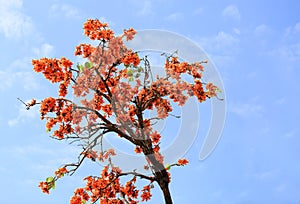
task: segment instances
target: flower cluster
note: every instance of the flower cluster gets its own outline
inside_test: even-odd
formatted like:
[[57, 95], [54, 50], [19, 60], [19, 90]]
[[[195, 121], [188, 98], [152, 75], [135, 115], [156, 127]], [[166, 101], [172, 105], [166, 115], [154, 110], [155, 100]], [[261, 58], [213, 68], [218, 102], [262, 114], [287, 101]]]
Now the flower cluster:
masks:
[[113, 36], [114, 34], [112, 30], [111, 29], [107, 29], [108, 25], [109, 24], [103, 23], [101, 23], [98, 19], [94, 20], [95, 19], [89, 19], [88, 21], [84, 23], [84, 34], [92, 40], [110, 40]]
[[130, 40], [132, 40], [134, 36], [137, 32], [132, 28], [128, 29], [129, 30], [124, 29], [124, 33], [123, 36], [125, 36], [127, 41]]
[[72, 73], [70, 69], [71, 68], [73, 63], [69, 60], [63, 57], [60, 59], [54, 59], [44, 58], [37, 60], [32, 60], [32, 63], [34, 67], [34, 71], [38, 72], [42, 72], [46, 79], [47, 79], [53, 83], [56, 83], [60, 82], [59, 91], [59, 96], [64, 97], [66, 96], [67, 92], [67, 88], [70, 83], [70, 81], [72, 77]]
[[[139, 191], [136, 187], [135, 182], [136, 184], [136, 178], [135, 176], [130, 180], [123, 185], [120, 182], [119, 175], [122, 173], [120, 169], [116, 167], [110, 168], [107, 166], [105, 166], [102, 171], [100, 177], [93, 176], [89, 176], [84, 179], [86, 182], [86, 186], [83, 188], [79, 188], [75, 190], [74, 194], [75, 195], [71, 197], [70, 204], [81, 204], [87, 201], [93, 202], [100, 201], [100, 203], [111, 204], [125, 204], [124, 199], [126, 199], [129, 203], [136, 204], [138, 203], [138, 199]], [[141, 197], [143, 201], [151, 199], [150, 187], [145, 186], [142, 191]]]
[[177, 165], [184, 165], [188, 164], [188, 160], [186, 159], [179, 159], [177, 163], [179, 164]]
[[128, 51], [122, 60], [123, 64], [126, 66], [130, 65], [131, 64], [136, 67], [137, 66], [138, 66], [140, 62], [140, 58], [138, 57], [137, 53], [131, 52], [133, 51]]
[[63, 177], [65, 173], [68, 173], [68, 169], [67, 171], [66, 167], [61, 167], [63, 168], [59, 168], [56, 172], [55, 170], [55, 176], [56, 174], [57, 178], [59, 178]]
[[[51, 97], [44, 99], [41, 103], [40, 107], [41, 119], [45, 119], [47, 120], [46, 125], [46, 130], [49, 131], [57, 124], [59, 124], [59, 128], [53, 132], [53, 136], [57, 137], [59, 139], [63, 139], [65, 134], [69, 134], [73, 133], [72, 122], [73, 119], [72, 114], [73, 110], [73, 106], [69, 101], [61, 99], [55, 99]], [[55, 117], [47, 116], [50, 113], [55, 113]]]

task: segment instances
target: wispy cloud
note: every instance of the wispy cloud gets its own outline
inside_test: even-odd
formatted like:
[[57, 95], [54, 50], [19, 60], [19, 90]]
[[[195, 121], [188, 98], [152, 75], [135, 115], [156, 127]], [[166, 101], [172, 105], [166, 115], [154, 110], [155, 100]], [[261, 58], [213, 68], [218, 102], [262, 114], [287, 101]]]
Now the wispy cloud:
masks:
[[[34, 75], [34, 73], [32, 69], [31, 61], [32, 57], [25, 57], [23, 58], [14, 60], [14, 61], [9, 64], [6, 68], [6, 69], [0, 71], [0, 92], [3, 91], [7, 91], [17, 86], [19, 90], [31, 91], [35, 90], [39, 90], [41, 87], [39, 83], [38, 84], [38, 80]], [[41, 50], [47, 51], [42, 47], [37, 50]]]
[[264, 24], [262, 24], [258, 25], [256, 28], [255, 26], [254, 33], [256, 36], [260, 36], [264, 35], [269, 34], [273, 31], [272, 30], [268, 25]]
[[240, 20], [241, 19], [241, 15], [239, 10], [237, 6], [235, 5], [228, 5], [222, 12], [223, 17], [226, 19]]
[[288, 139], [293, 138], [298, 135], [299, 132], [297, 130], [293, 129], [289, 131], [284, 134], [284, 137]]
[[286, 102], [286, 98], [284, 97], [280, 97], [282, 98], [278, 98], [278, 99], [274, 101], [275, 105], [282, 105]]
[[288, 44], [282, 45], [282, 46], [271, 51], [270, 53], [272, 56], [276, 56], [281, 58], [282, 59], [287, 61], [285, 62], [292, 62], [299, 61], [300, 59], [300, 42], [298, 43], [292, 44]]
[[194, 14], [196, 15], [199, 15], [203, 13], [204, 9], [202, 8], [198, 8], [194, 10]]
[[294, 25], [290, 26], [287, 28], [286, 27], [285, 36], [287, 38], [292, 38], [298, 36], [300, 33], [300, 22], [298, 22]]
[[33, 52], [39, 57], [49, 57], [54, 54], [54, 48], [51, 44], [45, 43], [43, 44], [42, 44], [40, 48], [33, 48]]
[[[220, 31], [215, 35], [207, 37], [203, 37], [199, 39], [199, 45], [206, 51], [211, 55], [214, 60], [214, 62], [223, 66], [227, 64], [229, 64], [234, 60], [235, 56], [235, 55], [239, 49], [239, 44], [240, 40], [239, 39], [239, 35], [234, 33], [234, 34], [229, 33], [224, 31]], [[233, 31], [236, 32], [240, 32], [238, 31]]]
[[284, 184], [281, 184], [277, 186], [276, 186], [275, 190], [280, 193], [284, 192], [287, 188], [287, 184], [283, 183]]
[[253, 115], [253, 114], [261, 116], [264, 111], [264, 107], [262, 105], [254, 103], [241, 103], [239, 104], [231, 104], [229, 107], [229, 111], [238, 115], [239, 116], [243, 117], [247, 117]]
[[0, 0], [0, 32], [7, 38], [20, 38], [27, 35], [27, 36], [31, 34], [34, 30], [34, 26], [32, 21], [30, 17], [29, 16], [22, 12], [23, 2], [22, 0], [9, 0], [11, 1]]
[[72, 19], [77, 19], [81, 17], [80, 12], [77, 8], [71, 5], [67, 4], [53, 4], [50, 9], [50, 15], [54, 17], [64, 16], [65, 18]]
[[[38, 118], [39, 114], [38, 111], [38, 107], [36, 106], [33, 107], [29, 110], [26, 109], [24, 105], [25, 104], [20, 104], [18, 108], [18, 114], [15, 118], [8, 120], [8, 122], [7, 123], [9, 127], [12, 127], [16, 126], [20, 123], [22, 123], [28, 120], [31, 120], [35, 118]], [[29, 100], [25, 102], [29, 102], [31, 100]]]
[[262, 180], [271, 179], [277, 177], [279, 175], [280, 171], [279, 169], [271, 169], [269, 170], [257, 173], [254, 174], [254, 177], [259, 179]]
[[0, 92], [9, 90], [17, 86], [19, 90], [32, 91], [38, 90], [42, 87], [41, 86], [38, 81], [38, 78], [35, 77], [35, 73], [32, 69], [31, 61], [33, 58], [50, 57], [54, 54], [54, 48], [51, 44], [47, 43], [43, 43], [38, 47], [32, 48], [32, 50], [35, 55], [36, 56], [26, 57], [16, 59], [7, 65], [5, 69], [1, 70], [0, 71]]
[[145, 0], [147, 1], [144, 1], [141, 9], [138, 13], [138, 15], [145, 16], [151, 15], [154, 14], [152, 2], [149, 0]]
[[183, 18], [183, 14], [179, 12], [174, 12], [176, 13], [173, 13], [167, 16], [166, 19], [166, 20], [171, 21], [175, 21], [179, 20]]
[[281, 42], [277, 47], [269, 52], [270, 55], [273, 56], [279, 57], [287, 62], [292, 62], [299, 61], [300, 59], [300, 22], [297, 22], [297, 23], [286, 28], [284, 33], [283, 35], [283, 39], [279, 39]]
[[34, 73], [33, 72], [25, 71], [19, 71], [15, 72], [7, 71], [0, 71], [0, 91], [6, 91], [10, 89], [15, 85], [16, 85], [16, 82], [21, 83], [22, 83], [22, 86], [21, 87], [26, 91], [34, 90], [38, 90], [40, 87], [40, 86], [37, 81], [34, 77]]
[[224, 31], [219, 31], [216, 35], [209, 37], [205, 37], [200, 39], [200, 45], [205, 48], [207, 47], [208, 49], [218, 53], [221, 54], [228, 54], [237, 48], [239, 41], [238, 37], [235, 35], [228, 33]]
[[[77, 158], [76, 155], [80, 154], [81, 149], [75, 146], [66, 144], [67, 146], [63, 148], [58, 148], [54, 146], [49, 146], [38, 144], [32, 144], [28, 145], [15, 145], [0, 149], [0, 153], [3, 155], [8, 155], [16, 161], [24, 162], [28, 163], [26, 168], [31, 170], [35, 174], [40, 174], [44, 176], [48, 173], [53, 171], [60, 166], [67, 163], [76, 162]], [[40, 158], [44, 158], [43, 159], [42, 163]], [[1, 168], [0, 171], [1, 173]]]

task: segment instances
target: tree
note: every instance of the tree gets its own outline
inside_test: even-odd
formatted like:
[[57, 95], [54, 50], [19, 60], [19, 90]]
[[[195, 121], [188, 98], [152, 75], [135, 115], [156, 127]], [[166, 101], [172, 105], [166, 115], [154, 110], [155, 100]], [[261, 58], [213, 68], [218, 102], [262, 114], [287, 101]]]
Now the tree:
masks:
[[[98, 45], [84, 44], [78, 45], [75, 50], [75, 56], [81, 56], [86, 62], [74, 67], [72, 62], [64, 57], [59, 59], [53, 58], [43, 58], [32, 61], [34, 71], [42, 73], [46, 79], [53, 83], [59, 84], [58, 97], [48, 97], [39, 102], [34, 99], [26, 104], [27, 109], [36, 105], [40, 106], [41, 119], [46, 121], [46, 130], [52, 134], [52, 138], [59, 140], [67, 140], [73, 143], [77, 143], [82, 147], [82, 151], [78, 157], [78, 161], [70, 164], [65, 164], [55, 172], [53, 177], [49, 177], [38, 185], [44, 193], [49, 193], [50, 189], [55, 188], [55, 182], [66, 174], [73, 175], [86, 159], [103, 163], [103, 168], [99, 176], [89, 176], [85, 178], [86, 186], [75, 190], [74, 195], [70, 200], [71, 204], [97, 203], [137, 203], [151, 199], [151, 189], [154, 183], [158, 184], [163, 194], [165, 203], [172, 204], [172, 198], [169, 190], [170, 178], [169, 170], [173, 166], [183, 166], [189, 162], [185, 159], [179, 159], [177, 163], [166, 165], [160, 151], [160, 133], [153, 128], [154, 121], [163, 120], [170, 116], [172, 111], [171, 101], [180, 106], [184, 105], [189, 97], [197, 97], [199, 102], [203, 102], [207, 99], [215, 96], [219, 89], [211, 83], [204, 83], [201, 79], [204, 69], [203, 65], [206, 61], [191, 63], [178, 61], [177, 51], [171, 54], [161, 54], [165, 59], [164, 70], [166, 76], [152, 76], [151, 67], [147, 56], [142, 56], [125, 46], [124, 41], [132, 40], [136, 32], [133, 28], [124, 31], [122, 35], [116, 36], [106, 23], [102, 23], [98, 20], [89, 19], [84, 24], [84, 34], [93, 41], [97, 41]], [[112, 158], [115, 154], [114, 149], [105, 149], [102, 144], [102, 140], [109, 133], [113, 133], [135, 146], [134, 150], [135, 154], [143, 154], [145, 158], [145, 169], [149, 170], [149, 175], [132, 170], [131, 172], [123, 172], [120, 167], [115, 166]], [[142, 189], [138, 189], [136, 182], [137, 177], [148, 182]], [[155, 109], [158, 114], [154, 117], [146, 117], [144, 112]], [[193, 83], [183, 80], [183, 75], [193, 78]], [[69, 95], [81, 98], [79, 102], [69, 99]], [[120, 177], [130, 178], [127, 182], [121, 182]], [[72, 89], [73, 93], [67, 94]]]

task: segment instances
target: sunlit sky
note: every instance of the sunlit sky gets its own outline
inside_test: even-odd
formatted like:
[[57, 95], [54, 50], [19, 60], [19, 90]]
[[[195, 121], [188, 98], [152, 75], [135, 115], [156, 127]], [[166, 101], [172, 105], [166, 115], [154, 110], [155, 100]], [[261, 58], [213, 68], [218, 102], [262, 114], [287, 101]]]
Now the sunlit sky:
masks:
[[[40, 181], [51, 175], [61, 164], [76, 161], [77, 148], [64, 142], [53, 141], [45, 131], [44, 122], [39, 120], [38, 109], [26, 110], [17, 98], [21, 98], [25, 101], [35, 98], [40, 99], [56, 94], [55, 88], [40, 75], [32, 72], [31, 59], [43, 57], [66, 57], [76, 61], [73, 55], [75, 45], [86, 40], [81, 27], [87, 18], [96, 18], [108, 22], [115, 31], [121, 33], [123, 29], [133, 27], [137, 30], [150, 29], [159, 29], [173, 32], [186, 37], [202, 47], [216, 67], [223, 81], [226, 92], [227, 115], [222, 137], [212, 154], [203, 161], [199, 161], [199, 152], [209, 123], [209, 119], [210, 103], [206, 103], [200, 106], [200, 120], [198, 137], [185, 156], [191, 163], [185, 167], [171, 169], [172, 181], [170, 186], [174, 203], [233, 204], [293, 204], [300, 203], [300, 164], [299, 160], [300, 142], [299, 80], [300, 48], [300, 2], [296, 0], [251, 0], [246, 1], [228, 0], [221, 1], [213, 0], [186, 1], [156, 0], [98, 1], [93, 0], [79, 1], [43, 0], [45, 1], [0, 0], [0, 95], [1, 99], [0, 114], [0, 134], [2, 138], [0, 145], [0, 159], [1, 203], [42, 203], [46, 204], [61, 203], [68, 203], [74, 189], [84, 185], [82, 178], [90, 174], [100, 172], [101, 166], [86, 162], [74, 176], [65, 178], [57, 183], [57, 188], [48, 195], [42, 194], [37, 186]], [[163, 203], [161, 192], [157, 189], [153, 193], [153, 199], [150, 203]]]

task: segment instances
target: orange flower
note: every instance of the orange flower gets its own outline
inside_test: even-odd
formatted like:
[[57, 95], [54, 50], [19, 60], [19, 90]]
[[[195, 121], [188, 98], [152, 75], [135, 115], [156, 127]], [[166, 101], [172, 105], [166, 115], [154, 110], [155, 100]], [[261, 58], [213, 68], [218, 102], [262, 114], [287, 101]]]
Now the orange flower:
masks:
[[208, 97], [211, 97], [216, 96], [216, 92], [218, 89], [218, 87], [214, 85], [210, 82], [206, 84], [206, 87], [207, 93], [206, 93]]
[[56, 172], [55, 170], [55, 175], [59, 178], [63, 176], [64, 176], [65, 173], [68, 173], [68, 169], [67, 171], [66, 167], [61, 167], [63, 168], [59, 168]]
[[150, 127], [151, 123], [150, 124], [150, 120], [146, 119], [144, 119], [143, 123], [144, 127]]
[[114, 36], [114, 34], [112, 30], [105, 28], [109, 26], [108, 25], [107, 23], [101, 23], [98, 19], [94, 20], [93, 19], [89, 19], [84, 25], [84, 34], [90, 38], [91, 40], [95, 40], [95, 39], [99, 40], [103, 39], [105, 40], [109, 40], [113, 38]]
[[188, 164], [189, 163], [187, 159], [179, 159], [177, 163], [179, 165], [183, 165], [181, 166]]
[[82, 200], [80, 196], [73, 196], [70, 201], [70, 204], [82, 204]]
[[199, 81], [201, 80], [195, 80], [195, 84], [193, 88], [194, 95], [197, 97], [199, 102], [202, 102], [206, 100], [206, 94], [204, 90], [201, 82]]
[[152, 143], [157, 143], [155, 144], [159, 143], [159, 141], [161, 137], [161, 135], [156, 131], [152, 133], [151, 132], [150, 137], [152, 141]]
[[112, 108], [110, 104], [106, 104], [102, 106], [102, 111], [103, 111], [110, 116], [112, 115]]
[[36, 100], [34, 99], [32, 99], [28, 104], [28, 106], [34, 106], [36, 104]]
[[124, 32], [123, 36], [125, 36], [127, 41], [130, 40], [132, 40], [134, 35], [137, 33], [133, 28], [131, 28], [127, 30], [125, 29], [124, 28]]
[[142, 202], [145, 201], [146, 201], [150, 200], [152, 196], [150, 192], [150, 186], [148, 185], [146, 186], [144, 186], [142, 190], [141, 199], [142, 197]]
[[47, 182], [40, 182], [38, 187], [40, 187], [43, 193], [45, 193], [49, 194], [49, 187]]
[[137, 154], [142, 152], [142, 148], [138, 146], [136, 146], [134, 150]]
[[138, 57], [137, 53], [135, 53], [131, 51], [129, 51], [124, 57], [122, 60], [122, 62], [123, 62], [125, 66], [127, 66], [131, 64], [133, 64], [134, 67], [135, 65], [135, 67], [139, 65], [140, 61], [139, 57]]

